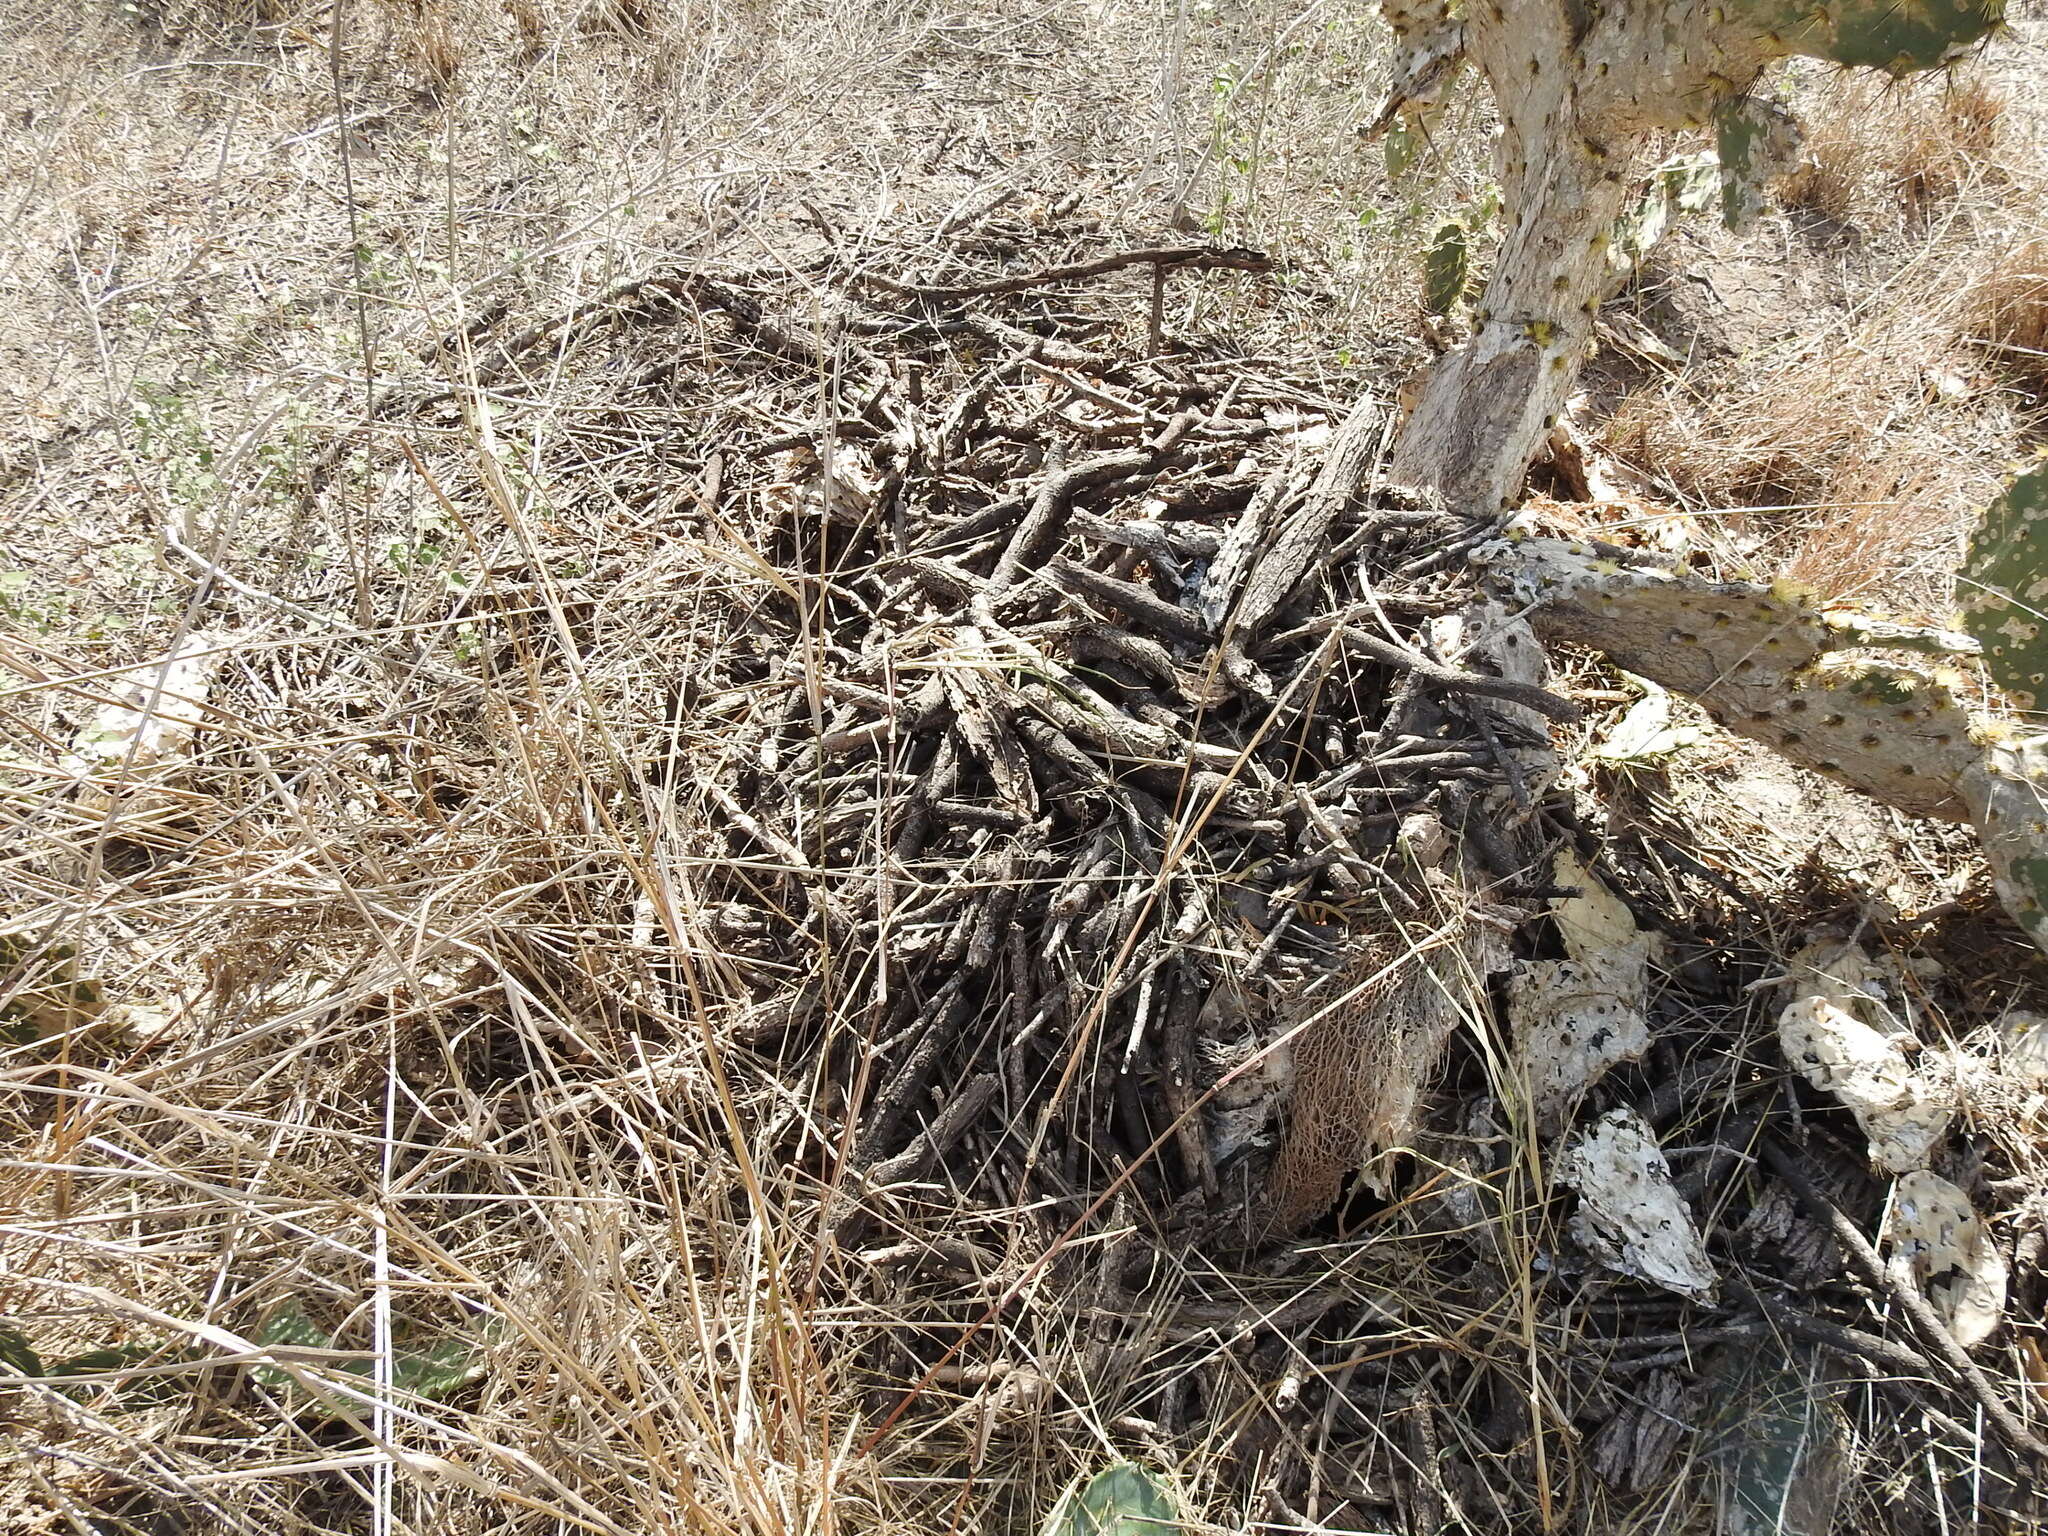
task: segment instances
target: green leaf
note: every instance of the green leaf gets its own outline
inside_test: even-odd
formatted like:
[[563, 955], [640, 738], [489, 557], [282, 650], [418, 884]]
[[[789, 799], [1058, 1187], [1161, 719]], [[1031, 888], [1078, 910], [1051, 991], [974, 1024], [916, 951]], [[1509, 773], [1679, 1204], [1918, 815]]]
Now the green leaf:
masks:
[[1676, 212], [1697, 212], [1710, 201], [1719, 184], [1716, 163], [1710, 151], [1673, 158], [1651, 172], [1644, 195], [1615, 221], [1609, 244], [1609, 261], [1620, 270], [1632, 269], [1662, 239]]
[[1753, 23], [1781, 36], [1792, 51], [1849, 66], [1872, 67], [1896, 75], [1944, 66], [1999, 27], [2003, 20], [2004, 0], [1832, 0], [1826, 5], [1809, 0], [1738, 0], [1738, 7]]
[[39, 1356], [22, 1333], [11, 1325], [0, 1324], [0, 1362], [18, 1375], [26, 1377], [40, 1377], [45, 1374]]
[[1043, 1536], [1174, 1536], [1181, 1523], [1169, 1490], [1161, 1478], [1128, 1461], [1111, 1466], [1060, 1500]]
[[1447, 316], [1463, 296], [1469, 279], [1469, 234], [1462, 220], [1450, 219], [1440, 223], [1432, 235], [1424, 257], [1423, 303], [1428, 313], [1438, 316]]
[[2018, 709], [2028, 711], [2048, 710], [2048, 456], [2014, 479], [2007, 491], [1987, 508], [1973, 536], [1960, 574], [1959, 595], [1965, 626], [1983, 648], [1985, 669]]
[[1382, 141], [1383, 164], [1389, 180], [1398, 179], [1410, 169], [1427, 141], [1420, 126], [1404, 117], [1389, 129]]
[[[394, 1351], [390, 1381], [395, 1391], [439, 1402], [483, 1375], [482, 1352], [493, 1336], [492, 1319], [482, 1318], [464, 1332], [451, 1334], [423, 1347], [404, 1346]], [[295, 1302], [277, 1310], [253, 1336], [259, 1344], [297, 1348], [334, 1349], [333, 1337], [317, 1327]], [[306, 1396], [291, 1374], [275, 1366], [257, 1366], [252, 1373], [264, 1385], [286, 1396]], [[369, 1361], [358, 1360], [339, 1363], [338, 1368], [358, 1377], [371, 1377], [374, 1369]]]
[[485, 1370], [480, 1358], [482, 1339], [452, 1335], [420, 1351], [401, 1354], [394, 1360], [392, 1380], [395, 1389], [437, 1402], [443, 1401], [464, 1386], [480, 1378]]
[[51, 1377], [95, 1374], [120, 1370], [149, 1359], [155, 1351], [146, 1346], [123, 1346], [90, 1350], [58, 1361], [47, 1369]]

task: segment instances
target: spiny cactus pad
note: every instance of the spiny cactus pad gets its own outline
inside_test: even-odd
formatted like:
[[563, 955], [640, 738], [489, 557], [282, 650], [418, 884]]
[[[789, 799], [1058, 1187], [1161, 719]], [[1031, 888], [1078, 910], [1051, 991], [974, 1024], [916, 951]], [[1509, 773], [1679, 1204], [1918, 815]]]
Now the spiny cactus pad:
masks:
[[1714, 114], [1723, 221], [1730, 230], [1740, 233], [1749, 229], [1764, 210], [1764, 189], [1770, 180], [1796, 169], [1803, 141], [1798, 125], [1787, 111], [1776, 104], [1751, 97], [1737, 97], [1719, 104]]
[[1915, 815], [1962, 821], [1968, 813], [1956, 786], [1980, 754], [1970, 737], [1970, 718], [1938, 674], [1842, 652], [1861, 632], [1843, 625], [1791, 585], [1706, 581], [1659, 565], [1630, 565], [1589, 545], [1550, 539], [1522, 539], [1481, 551], [1507, 579], [1515, 601], [1536, 608], [1531, 620], [1542, 635], [1602, 649], [1624, 668], [1698, 700], [1725, 727], [1772, 746], [1791, 759]]
[[1988, 741], [1981, 764], [1963, 783], [2001, 902], [2039, 947], [2048, 951], [2048, 734], [2012, 734]]
[[1425, 252], [1423, 294], [1425, 308], [1431, 315], [1448, 315], [1466, 290], [1470, 271], [1469, 235], [1463, 220], [1449, 219], [1438, 225]]
[[2003, 22], [2004, 0], [1824, 0], [1743, 0], [1739, 7], [1760, 29], [1781, 40], [1789, 52], [1826, 59], [1843, 66], [1878, 68], [1896, 76], [1945, 66], [1994, 31]]
[[1109, 1467], [1063, 1498], [1044, 1530], [1043, 1536], [1175, 1536], [1181, 1523], [1166, 1485], [1159, 1477], [1134, 1463], [1124, 1462]]
[[1982, 645], [1986, 670], [2018, 710], [2048, 710], [2048, 457], [2017, 479], [1986, 511], [1972, 539], [1960, 577], [1959, 601], [1968, 629]]
[[[1955, 696], [1956, 677], [1872, 658], [1854, 647], [1872, 643], [1892, 648], [1894, 626], [1823, 611], [1794, 588], [1739, 582], [1716, 583], [1581, 542], [1512, 536], [1477, 551], [1514, 605], [1528, 608], [1539, 634], [1602, 649], [1623, 668], [1697, 698], [1722, 725], [1910, 814], [1971, 822], [1978, 830], [2001, 900], [2035, 943], [2048, 951], [2048, 732], [2023, 730], [1968, 712]], [[2029, 510], [2034, 545], [2048, 544], [2048, 524], [2041, 515], [2048, 460], [2004, 499]], [[2028, 572], [2023, 590], [2040, 595], [2040, 560], [2009, 554]], [[1929, 649], [1947, 648], [1938, 632], [1914, 631]], [[2002, 552], [2029, 542], [2016, 532]], [[1988, 656], [1993, 637], [1980, 630]]]

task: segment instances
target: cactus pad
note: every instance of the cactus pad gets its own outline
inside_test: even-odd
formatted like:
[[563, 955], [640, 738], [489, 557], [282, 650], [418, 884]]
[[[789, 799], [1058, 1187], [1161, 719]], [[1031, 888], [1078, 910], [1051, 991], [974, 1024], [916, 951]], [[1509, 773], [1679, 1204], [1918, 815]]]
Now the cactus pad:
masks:
[[2008, 491], [1989, 506], [1972, 538], [1961, 574], [1959, 601], [1967, 628], [1982, 645], [1986, 670], [2018, 710], [2048, 710], [2048, 457], [2015, 479]]
[[1745, 0], [1735, 9], [1747, 15], [1753, 25], [1781, 40], [1788, 51], [1832, 61], [1843, 66], [1881, 69], [1895, 76], [1942, 67], [1996, 30], [2003, 22], [2004, 0], [1798, 0]]
[[1061, 1500], [1044, 1530], [1044, 1536], [1176, 1536], [1182, 1524], [1162, 1479], [1131, 1462], [1110, 1466]]
[[1718, 105], [1714, 116], [1723, 220], [1728, 229], [1741, 234], [1751, 227], [1764, 208], [1764, 190], [1768, 182], [1797, 168], [1803, 138], [1796, 122], [1781, 106], [1751, 97], [1737, 97]]
[[1470, 244], [1467, 228], [1461, 220], [1449, 219], [1438, 225], [1425, 252], [1423, 275], [1423, 301], [1428, 313], [1438, 316], [1448, 315], [1465, 292], [1469, 278]]
[[1999, 896], [2007, 909], [2037, 946], [2048, 951], [2048, 734], [2014, 734], [1987, 742], [1981, 765], [1963, 784]]

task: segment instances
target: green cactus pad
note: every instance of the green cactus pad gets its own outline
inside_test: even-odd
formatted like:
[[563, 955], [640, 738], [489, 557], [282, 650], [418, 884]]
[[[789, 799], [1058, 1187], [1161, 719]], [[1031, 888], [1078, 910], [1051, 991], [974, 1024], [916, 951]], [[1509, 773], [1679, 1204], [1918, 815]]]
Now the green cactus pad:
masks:
[[1438, 316], [1448, 315], [1463, 295], [1468, 282], [1470, 257], [1469, 234], [1463, 221], [1452, 219], [1441, 222], [1432, 235], [1424, 257], [1423, 301], [1428, 313]]
[[1717, 106], [1714, 117], [1723, 219], [1728, 229], [1741, 234], [1752, 226], [1765, 207], [1764, 191], [1768, 181], [1796, 169], [1803, 139], [1791, 114], [1775, 104], [1747, 96], [1728, 100]]
[[1829, 60], [1843, 66], [1876, 68], [1897, 76], [1944, 66], [1997, 29], [2003, 22], [2004, 0], [1823, 0], [1742, 0], [1740, 7], [1756, 25], [1780, 39], [1788, 51]]
[[2006, 492], [1989, 506], [1971, 540], [1959, 583], [1959, 602], [1967, 629], [1982, 644], [1985, 669], [2018, 709], [2031, 712], [2048, 708], [2048, 457], [2015, 479]]
[[1879, 68], [1895, 75], [1941, 67], [1984, 38], [2002, 22], [2002, 0], [1847, 0], [1819, 8], [1832, 24], [1833, 43], [1825, 56], [1842, 65]]
[[1109, 1467], [1061, 1499], [1043, 1536], [1177, 1536], [1181, 1523], [1163, 1480], [1128, 1461]]

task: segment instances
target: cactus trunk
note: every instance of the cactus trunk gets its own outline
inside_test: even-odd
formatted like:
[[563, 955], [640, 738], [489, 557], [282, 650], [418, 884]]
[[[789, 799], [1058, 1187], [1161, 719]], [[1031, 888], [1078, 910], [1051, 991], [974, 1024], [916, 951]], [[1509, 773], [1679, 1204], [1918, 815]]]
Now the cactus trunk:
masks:
[[[1467, 61], [1485, 74], [1503, 124], [1496, 154], [1507, 235], [1480, 306], [1476, 337], [1437, 363], [1395, 450], [1396, 471], [1413, 483], [1439, 488], [1455, 510], [1490, 517], [1517, 494], [1528, 465], [1576, 381], [1611, 271], [1605, 249], [1641, 156], [1658, 133], [1703, 126], [1746, 93], [1767, 65], [1796, 52], [1899, 73], [1942, 65], [1998, 26], [2002, 0], [1734, 0], [1726, 7], [1657, 0], [1621, 0], [1594, 8], [1571, 0], [1470, 0], [1383, 0], [1382, 9], [1398, 40], [1390, 96], [1374, 127], [1426, 109]], [[1749, 151], [1732, 171], [1739, 202], [1755, 202], [1754, 178], [1772, 157], [1756, 153], [1762, 139], [1783, 137], [1760, 111], [1721, 117], [1724, 135]]]
[[1510, 222], [1478, 310], [1478, 333], [1435, 365], [1396, 447], [1395, 473], [1406, 481], [1438, 487], [1455, 509], [1489, 513], [1508, 502], [1575, 383], [1608, 276], [1607, 235], [1623, 207], [1627, 184], [1607, 173], [1581, 153], [1531, 158], [1503, 205]]

